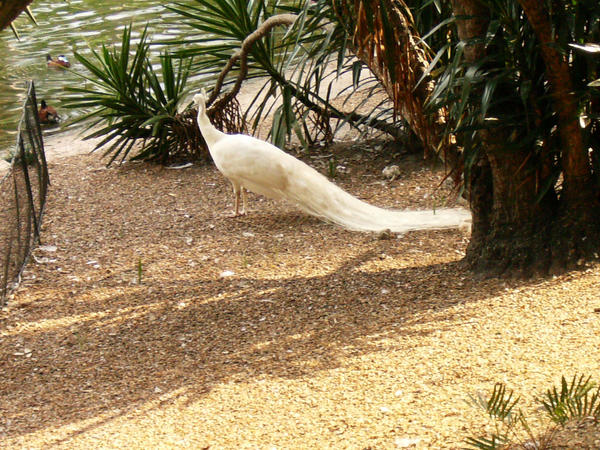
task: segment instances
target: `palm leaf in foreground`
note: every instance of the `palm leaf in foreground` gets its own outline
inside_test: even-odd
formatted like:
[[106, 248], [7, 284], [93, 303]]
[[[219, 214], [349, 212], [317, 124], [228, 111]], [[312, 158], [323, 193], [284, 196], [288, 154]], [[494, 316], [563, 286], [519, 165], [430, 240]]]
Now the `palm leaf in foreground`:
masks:
[[564, 425], [568, 420], [592, 417], [596, 420], [600, 420], [600, 389], [595, 384], [591, 382], [591, 377], [584, 378], [583, 374], [580, 377], [574, 376], [570, 383], [562, 376], [560, 390], [555, 387], [546, 391], [545, 396], [540, 400], [545, 410], [553, 421], [559, 424]]
[[[65, 101], [65, 106], [87, 110], [76, 122], [85, 122], [87, 130], [91, 131], [85, 139], [102, 138], [94, 150], [103, 148], [109, 164], [118, 159], [122, 162], [127, 158], [157, 160], [163, 162], [182, 155], [205, 156], [197, 136], [190, 136], [187, 124], [189, 117], [177, 114], [177, 108], [183, 99], [192, 59], [185, 62], [180, 59], [175, 64], [173, 57], [165, 52], [159, 57], [160, 73], [155, 72], [150, 58], [147, 26], [143, 31], [135, 48], [131, 46], [131, 26], [124, 29], [120, 49], [103, 47], [98, 51], [92, 48], [90, 58], [76, 51], [75, 57], [87, 71], [78, 74], [85, 82], [84, 87], [67, 87], [69, 94]], [[137, 153], [131, 157], [134, 148]]]
[[[490, 418], [494, 420], [495, 431], [487, 436], [469, 437], [464, 441], [469, 447], [484, 450], [506, 449], [511, 448], [536, 449], [556, 448], [551, 445], [559, 427], [564, 428], [570, 423], [577, 423], [584, 419], [591, 419], [596, 426], [600, 418], [600, 389], [591, 381], [591, 377], [582, 375], [575, 375], [569, 383], [563, 375], [559, 388], [554, 387], [546, 391], [538, 401], [542, 407], [538, 410], [545, 412], [552, 423], [545, 431], [536, 433], [529, 425], [527, 418], [521, 410], [515, 411], [519, 398], [513, 399], [513, 390], [508, 390], [504, 384], [496, 383], [490, 397], [480, 394], [476, 397], [470, 396], [468, 403], [484, 410]], [[526, 441], [522, 440], [523, 436], [527, 437]]]

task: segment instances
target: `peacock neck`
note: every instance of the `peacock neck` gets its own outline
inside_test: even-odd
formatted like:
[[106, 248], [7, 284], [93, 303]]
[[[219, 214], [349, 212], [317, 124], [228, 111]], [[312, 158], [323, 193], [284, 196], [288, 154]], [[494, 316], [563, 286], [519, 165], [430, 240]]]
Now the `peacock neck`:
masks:
[[198, 125], [203, 136], [209, 148], [219, 140], [219, 139], [225, 134], [215, 128], [205, 114], [198, 115]]

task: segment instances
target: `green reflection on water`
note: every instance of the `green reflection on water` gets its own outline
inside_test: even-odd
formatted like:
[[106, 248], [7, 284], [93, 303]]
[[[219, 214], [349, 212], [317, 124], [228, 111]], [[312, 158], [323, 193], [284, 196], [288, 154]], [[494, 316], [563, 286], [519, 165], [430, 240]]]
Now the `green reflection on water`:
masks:
[[[65, 85], [81, 83], [81, 79], [67, 70], [46, 67], [46, 54], [56, 55], [65, 54], [72, 63], [72, 69], [82, 70], [73, 59], [73, 48], [84, 54], [89, 53], [87, 42], [94, 48], [119, 42], [124, 25], [133, 24], [133, 36], [138, 37], [146, 22], [150, 23], [149, 30], [153, 41], [180, 38], [189, 34], [192, 30], [184, 24], [180, 16], [167, 10], [164, 6], [167, 2], [155, 0], [136, 0], [126, 3], [121, 0], [93, 1], [89, 0], [51, 1], [36, 0], [31, 6], [39, 26], [34, 25], [24, 14], [14, 22], [20, 34], [20, 40], [16, 39], [10, 30], [4, 30], [0, 36], [0, 154], [5, 153], [14, 146], [15, 136], [22, 105], [25, 98], [25, 82], [30, 79], [35, 81], [38, 100], [45, 99], [49, 104], [58, 105]], [[78, 113], [73, 111], [61, 109], [59, 113], [63, 121]], [[45, 130], [46, 134], [56, 132], [55, 128]]]

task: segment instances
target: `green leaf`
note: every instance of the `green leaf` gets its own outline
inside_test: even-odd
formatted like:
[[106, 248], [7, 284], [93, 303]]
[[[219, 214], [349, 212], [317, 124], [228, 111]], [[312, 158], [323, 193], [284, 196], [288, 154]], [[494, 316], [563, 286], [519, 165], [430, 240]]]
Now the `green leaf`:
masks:
[[485, 450], [497, 450], [502, 448], [510, 441], [506, 435], [492, 435], [491, 438], [483, 437], [474, 438], [472, 437], [467, 438], [465, 442], [471, 447], [476, 449]]
[[479, 394], [477, 398], [470, 396], [471, 404], [485, 410], [490, 417], [509, 423], [513, 422], [513, 410], [520, 398], [513, 399], [514, 392], [512, 390], [508, 390], [503, 383], [496, 383], [490, 396], [486, 397], [481, 394]]
[[457, 19], [453, 16], [445, 19], [426, 33], [417, 43], [417, 45], [420, 45], [427, 39], [440, 29], [454, 22]]
[[587, 417], [592, 416], [599, 420], [600, 416], [600, 388], [591, 393], [596, 387], [595, 383], [591, 382], [591, 377], [579, 376], [575, 375], [569, 384], [563, 375], [561, 379], [560, 390], [554, 387], [546, 391], [545, 395], [541, 400], [543, 407], [553, 421], [559, 424], [563, 424], [572, 419]]
[[[90, 82], [84, 87], [73, 86], [66, 89], [70, 95], [63, 101], [66, 107], [91, 109], [80, 120], [93, 120], [88, 129], [101, 123], [105, 125], [91, 131], [85, 138], [102, 138], [95, 149], [106, 147], [104, 154], [109, 157], [109, 164], [120, 158], [122, 162], [135, 147], [136, 141], [144, 140], [144, 146], [134, 158], [144, 153], [150, 157], [166, 161], [171, 152], [187, 151], [187, 142], [177, 137], [180, 132], [172, 126], [176, 123], [177, 106], [185, 91], [190, 65], [181, 63], [174, 66], [172, 56], [165, 52], [157, 57], [150, 56], [150, 44], [147, 39], [147, 24], [136, 45], [131, 45], [131, 27], [124, 27], [120, 48], [110, 48], [103, 45], [99, 51], [92, 48], [90, 57], [75, 52], [75, 57], [85, 69], [86, 73], [77, 73], [82, 79]], [[155, 72], [151, 62], [157, 59], [160, 63], [160, 73]], [[198, 126], [192, 121], [191, 126]]]
[[491, 105], [494, 92], [498, 83], [498, 78], [494, 78], [485, 84], [484, 89], [481, 100], [481, 120], [484, 120]]
[[446, 53], [449, 47], [447, 44], [446, 46], [444, 46], [438, 51], [433, 59], [429, 64], [427, 68], [417, 82], [415, 86], [415, 90], [425, 78], [430, 75], [431, 71], [435, 68], [437, 64], [445, 53]]

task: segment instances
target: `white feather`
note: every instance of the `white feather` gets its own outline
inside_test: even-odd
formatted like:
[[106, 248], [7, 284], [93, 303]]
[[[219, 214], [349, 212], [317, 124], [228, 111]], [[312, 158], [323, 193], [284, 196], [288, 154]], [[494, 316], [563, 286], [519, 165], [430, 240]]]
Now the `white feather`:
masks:
[[399, 211], [382, 209], [357, 199], [334, 184], [310, 166], [268, 143], [247, 135], [227, 135], [214, 128], [205, 113], [205, 94], [198, 94], [193, 98], [198, 107], [198, 125], [209, 147], [210, 153], [219, 171], [233, 183], [234, 191], [244, 188], [273, 199], [284, 199], [296, 205], [307, 213], [337, 224], [351, 230], [404, 232], [413, 230], [433, 228], [437, 229], [456, 227], [470, 219], [470, 212], [460, 208], [417, 211]]

